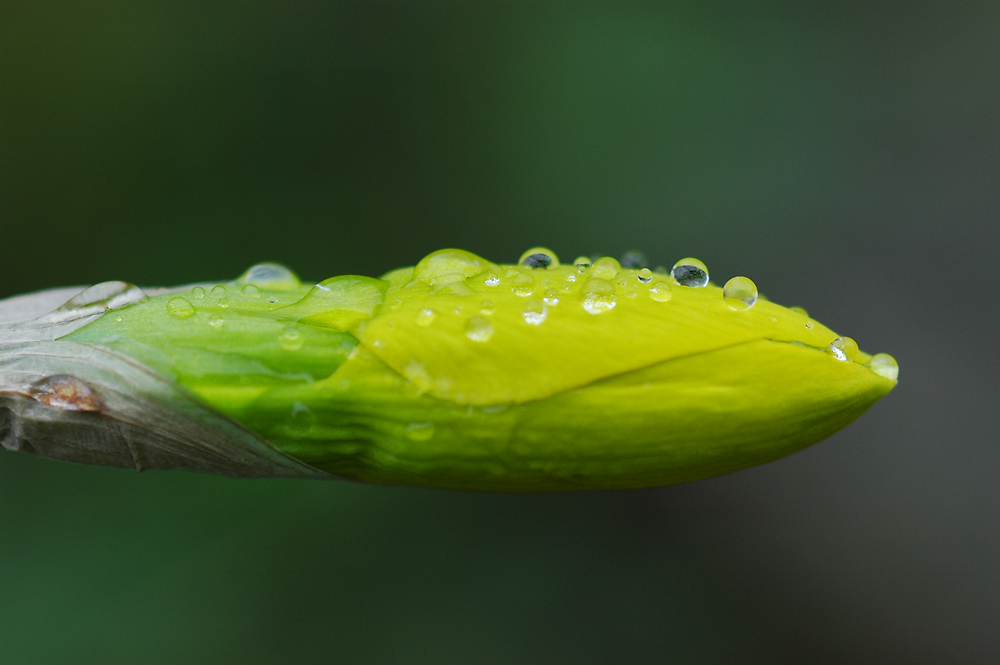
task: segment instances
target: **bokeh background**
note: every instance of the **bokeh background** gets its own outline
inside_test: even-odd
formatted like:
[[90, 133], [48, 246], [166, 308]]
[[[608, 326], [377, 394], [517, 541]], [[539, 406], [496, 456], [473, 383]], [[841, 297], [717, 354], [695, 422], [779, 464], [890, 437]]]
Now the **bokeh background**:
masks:
[[301, 481], [243, 481], [181, 472], [141, 474], [0, 453], [0, 663], [1000, 663], [1000, 483], [997, 266], [1000, 251], [1000, 4], [766, 3], [760, 5], [490, 2], [4, 2], [0, 8], [0, 295], [117, 278], [148, 286], [233, 277], [258, 260], [278, 260], [315, 280], [342, 273], [380, 274], [445, 246], [465, 247], [496, 261], [514, 261], [529, 245], [548, 245], [563, 257], [641, 249], [657, 264], [693, 254], [707, 262], [717, 283], [746, 273], [776, 302], [799, 305], [870, 352], [889, 351], [901, 364], [900, 386], [850, 428], [811, 449], [768, 465], [707, 481], [646, 491], [509, 496]]

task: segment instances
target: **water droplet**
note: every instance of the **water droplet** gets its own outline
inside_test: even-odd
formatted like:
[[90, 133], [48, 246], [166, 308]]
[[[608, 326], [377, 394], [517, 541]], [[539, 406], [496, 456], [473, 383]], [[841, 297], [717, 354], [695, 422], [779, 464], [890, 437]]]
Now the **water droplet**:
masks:
[[794, 306], [789, 308], [790, 310], [799, 314], [805, 317], [809, 317], [807, 312], [804, 308], [796, 306]]
[[224, 319], [221, 315], [217, 314], [212, 314], [209, 318], [208, 322], [211, 327], [215, 329], [220, 329], [225, 323]]
[[101, 410], [102, 402], [93, 389], [87, 383], [71, 375], [60, 374], [43, 378], [32, 385], [29, 390], [29, 394], [34, 400], [52, 407], [67, 411], [75, 411], [96, 412]]
[[839, 360], [844, 361], [850, 361], [858, 354], [858, 345], [851, 337], [838, 337], [830, 343], [828, 348], [831, 354]]
[[296, 351], [302, 348], [304, 341], [304, 336], [300, 330], [295, 326], [287, 326], [279, 336], [279, 343], [284, 350], [291, 351]]
[[126, 282], [116, 281], [109, 281], [100, 283], [85, 289], [58, 308], [55, 312], [70, 313], [74, 316], [84, 316], [121, 308], [146, 301], [148, 297], [140, 288]]
[[495, 312], [495, 308], [491, 300], [483, 300], [481, 306], [480, 313], [484, 315], [491, 315]]
[[429, 308], [422, 308], [417, 313], [415, 321], [417, 326], [422, 327], [427, 327], [431, 325], [438, 314], [433, 309]]
[[591, 267], [591, 261], [589, 257], [585, 256], [578, 256], [574, 261], [574, 266], [578, 268], [581, 272]]
[[486, 286], [490, 287], [494, 287], [500, 285], [500, 277], [495, 273], [491, 271], [485, 273], [483, 282]]
[[223, 309], [225, 309], [229, 307], [230, 306], [230, 302], [228, 298], [220, 298], [218, 302], [218, 306]]
[[616, 277], [616, 283], [621, 287], [625, 287], [629, 282], [629, 275], [625, 271], [621, 271]]
[[630, 281], [625, 287], [624, 290], [625, 296], [628, 298], [635, 298], [638, 294], [640, 286], [637, 282]]
[[591, 273], [594, 278], [605, 280], [613, 279], [621, 270], [621, 266], [616, 259], [609, 257], [604, 257], [597, 260], [593, 265], [591, 269]]
[[747, 277], [737, 276], [727, 281], [723, 289], [723, 296], [726, 303], [731, 310], [738, 311], [742, 311], [751, 308], [757, 302], [758, 296], [758, 290], [754, 282]]
[[435, 287], [470, 278], [490, 270], [494, 271], [498, 270], [498, 266], [470, 252], [454, 249], [447, 249], [434, 252], [425, 257], [415, 266], [412, 279]]
[[518, 262], [521, 265], [534, 269], [541, 269], [556, 268], [560, 265], [559, 261], [554, 252], [546, 248], [541, 247], [537, 247], [528, 250], [521, 256]]
[[120, 315], [116, 315], [115, 320], [116, 322], [120, 323], [124, 320], [123, 319], [122, 315], [118, 314]]
[[195, 315], [195, 307], [186, 299], [182, 297], [175, 297], [167, 302], [167, 309], [168, 313], [177, 318], [186, 319]]
[[223, 298], [227, 296], [227, 290], [225, 286], [221, 285], [217, 285], [211, 289], [211, 296], [214, 298], [219, 299]]
[[534, 292], [535, 286], [535, 281], [531, 275], [525, 273], [521, 273], [517, 275], [513, 281], [512, 290], [515, 295], [523, 297], [531, 296]]
[[527, 324], [536, 326], [542, 324], [547, 317], [548, 311], [547, 305], [540, 301], [536, 300], [529, 300], [522, 313], [522, 317]]
[[275, 304], [278, 303], [279, 299], [275, 296], [272, 295], [267, 298], [267, 302], [271, 304]]
[[814, 322], [811, 320], [807, 320], [804, 326], [808, 329], [813, 329], [814, 327]]
[[549, 306], [554, 306], [559, 303], [559, 299], [557, 293], [552, 289], [547, 289], [544, 295], [543, 300], [544, 303]]
[[769, 315], [769, 320], [773, 323], [777, 323], [778, 321], [777, 317], [776, 317], [772, 315], [770, 317]]
[[649, 294], [651, 299], [657, 302], [666, 302], [670, 300], [672, 296], [672, 288], [669, 282], [665, 280], [661, 280], [652, 283], [649, 287]]
[[659, 265], [654, 268], [653, 272], [657, 274], [664, 275], [670, 274], [669, 273], [665, 266]]
[[877, 374], [893, 381], [898, 380], [898, 364], [891, 355], [883, 353], [878, 353], [872, 357], [867, 366]]
[[277, 290], [281, 291], [298, 289], [302, 284], [295, 273], [285, 266], [276, 263], [264, 262], [251, 267], [236, 281], [243, 284], [252, 283], [260, 285], [269, 290]]
[[433, 437], [436, 428], [432, 422], [420, 422], [418, 423], [410, 423], [406, 426], [405, 433], [406, 437], [413, 441], [426, 441]]
[[682, 286], [695, 287], [703, 287], [707, 285], [709, 281], [709, 274], [706, 265], [698, 259], [689, 257], [680, 260], [672, 267], [671, 274], [676, 282]]
[[197, 286], [192, 289], [192, 296], [196, 299], [204, 299], [206, 292], [204, 288], [200, 286]]
[[261, 291], [255, 284], [249, 283], [242, 287], [241, 292], [245, 297], [252, 298], [261, 298]]
[[612, 310], [617, 304], [615, 285], [605, 279], [593, 278], [587, 282], [582, 305], [587, 312], [593, 315], [600, 314]]
[[620, 262], [622, 267], [628, 269], [636, 269], [645, 268], [648, 264], [645, 254], [636, 250], [625, 252]]
[[486, 319], [478, 316], [474, 316], [469, 319], [466, 325], [465, 334], [471, 341], [483, 343], [489, 341], [494, 333], [493, 325]]
[[650, 269], [646, 268], [642, 268], [637, 274], [638, 280], [642, 283], [649, 283], [652, 279], [653, 273]]
[[315, 416], [306, 404], [296, 401], [293, 405], [290, 417], [289, 429], [292, 434], [296, 436], [301, 436], [307, 434], [312, 428], [315, 422]]

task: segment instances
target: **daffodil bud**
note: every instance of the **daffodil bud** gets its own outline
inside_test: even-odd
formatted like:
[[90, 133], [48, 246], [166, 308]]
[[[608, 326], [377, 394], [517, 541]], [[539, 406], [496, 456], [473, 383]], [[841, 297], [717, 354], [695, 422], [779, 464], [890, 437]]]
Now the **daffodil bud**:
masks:
[[683, 258], [671, 271], [648, 269], [641, 254], [562, 264], [551, 250], [534, 247], [516, 264], [495, 264], [463, 250], [441, 250], [381, 278], [344, 276], [305, 286], [285, 267], [262, 263], [232, 282], [143, 291], [118, 281], [83, 290], [57, 290], [0, 301], [0, 439], [5, 447], [75, 461], [145, 469], [184, 467], [247, 477], [340, 477], [376, 483], [503, 491], [636, 488], [691, 481], [770, 461], [817, 442], [847, 425], [895, 386], [898, 369], [890, 356], [864, 354], [850, 338], [837, 335], [796, 308], [788, 309], [763, 299], [751, 279], [736, 276], [719, 289], [700, 260]]

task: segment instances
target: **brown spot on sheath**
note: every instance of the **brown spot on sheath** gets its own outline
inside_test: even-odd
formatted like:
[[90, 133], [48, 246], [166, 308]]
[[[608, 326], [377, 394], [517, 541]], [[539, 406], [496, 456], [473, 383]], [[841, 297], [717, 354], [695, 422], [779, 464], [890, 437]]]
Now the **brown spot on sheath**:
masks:
[[40, 380], [32, 385], [29, 395], [37, 401], [52, 407], [64, 410], [93, 412], [100, 411], [102, 407], [101, 401], [89, 385], [77, 378], [69, 375], [54, 375]]

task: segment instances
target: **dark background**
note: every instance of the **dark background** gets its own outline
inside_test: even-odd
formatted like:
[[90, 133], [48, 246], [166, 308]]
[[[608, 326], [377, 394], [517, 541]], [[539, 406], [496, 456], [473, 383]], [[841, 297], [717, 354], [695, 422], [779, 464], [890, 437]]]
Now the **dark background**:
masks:
[[150, 285], [234, 277], [256, 260], [282, 260], [313, 280], [344, 273], [380, 274], [445, 246], [463, 247], [497, 261], [514, 261], [529, 245], [548, 245], [563, 257], [641, 248], [658, 264], [692, 254], [707, 262], [717, 282], [745, 273], [778, 303], [800, 305], [871, 352], [890, 351], [901, 364], [901, 384], [857, 423], [824, 443], [773, 464], [698, 483], [644, 491], [510, 496], [302, 481], [242, 481], [180, 472], [143, 474], [0, 453], [0, 663], [779, 663], [991, 663], [1000, 660], [1000, 455], [997, 443], [1000, 210], [1000, 6], [993, 4], [766, 5], [381, 2], [6, 2], [0, 4], [0, 295], [115, 279]]

